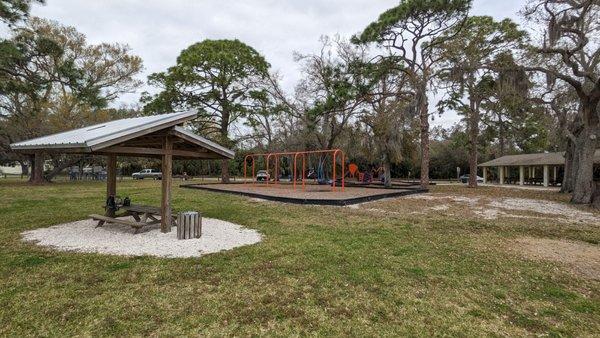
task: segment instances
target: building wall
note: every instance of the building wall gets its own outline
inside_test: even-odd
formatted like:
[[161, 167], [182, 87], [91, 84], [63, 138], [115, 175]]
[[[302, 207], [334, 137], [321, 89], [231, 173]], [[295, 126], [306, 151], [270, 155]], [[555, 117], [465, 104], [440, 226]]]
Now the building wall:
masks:
[[18, 166], [0, 166], [0, 174], [9, 174], [20, 175], [21, 173], [21, 167], [17, 165]]

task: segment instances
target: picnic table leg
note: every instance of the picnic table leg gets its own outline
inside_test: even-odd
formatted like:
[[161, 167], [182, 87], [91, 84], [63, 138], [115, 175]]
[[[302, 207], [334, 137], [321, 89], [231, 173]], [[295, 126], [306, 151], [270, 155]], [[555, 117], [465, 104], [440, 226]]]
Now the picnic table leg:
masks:
[[[110, 197], [115, 198], [116, 194], [116, 169], [117, 159], [116, 155], [112, 154], [107, 156], [107, 162], [107, 202]], [[106, 216], [115, 217], [115, 210], [107, 209], [106, 212]]]
[[102, 227], [105, 222], [106, 221], [100, 220], [99, 220], [95, 228]]
[[136, 212], [129, 212], [130, 215], [138, 222], [142, 221], [141, 220], [138, 213]]

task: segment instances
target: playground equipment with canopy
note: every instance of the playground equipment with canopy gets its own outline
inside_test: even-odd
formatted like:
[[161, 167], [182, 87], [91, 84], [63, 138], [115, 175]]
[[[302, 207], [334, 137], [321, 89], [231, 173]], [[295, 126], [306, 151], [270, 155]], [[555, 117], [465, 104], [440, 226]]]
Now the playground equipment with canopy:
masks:
[[[345, 155], [343, 151], [339, 149], [323, 150], [288, 152], [260, 153], [246, 155], [244, 162], [244, 184], [248, 184], [248, 166], [251, 166], [252, 184], [256, 184], [256, 172], [260, 160], [263, 160], [267, 173], [274, 172], [274, 182], [270, 183], [268, 178], [265, 182], [266, 185], [279, 185], [280, 175], [284, 168], [280, 168], [280, 159], [291, 159], [290, 170], [292, 175], [288, 175], [293, 183], [293, 189], [297, 190], [297, 181], [301, 182], [302, 190], [306, 190], [306, 184], [310, 179], [320, 185], [330, 185], [332, 191], [344, 191], [345, 185]], [[314, 157], [318, 157], [318, 164], [316, 169], [312, 166], [311, 159]], [[327, 161], [328, 156], [331, 158], [331, 162]], [[274, 162], [272, 167], [271, 165], [272, 160]], [[327, 175], [330, 171], [331, 176]]]
[[358, 183], [369, 184], [373, 183], [374, 178], [380, 178], [380, 181], [383, 176], [384, 170], [383, 165], [377, 168], [372, 170], [368, 170], [363, 172], [359, 171], [359, 166], [354, 163], [350, 163], [348, 166], [348, 176], [357, 180]]

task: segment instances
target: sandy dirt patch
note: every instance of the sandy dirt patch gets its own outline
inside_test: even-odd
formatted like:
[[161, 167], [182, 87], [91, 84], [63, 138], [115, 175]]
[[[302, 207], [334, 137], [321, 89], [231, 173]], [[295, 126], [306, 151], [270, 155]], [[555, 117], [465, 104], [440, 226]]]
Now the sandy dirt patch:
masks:
[[493, 220], [501, 217], [547, 219], [570, 223], [587, 223], [600, 224], [600, 218], [593, 213], [581, 210], [565, 203], [543, 200], [520, 198], [512, 198], [500, 197], [496, 198], [488, 197], [470, 197], [442, 194], [430, 194], [418, 194], [407, 196], [401, 198], [415, 200], [421, 200], [435, 203], [431, 203], [418, 212], [425, 213], [428, 211], [446, 211], [452, 206], [461, 206], [477, 216], [487, 220]]
[[200, 239], [177, 240], [176, 227], [169, 233], [164, 234], [156, 227], [134, 235], [131, 227], [113, 224], [95, 228], [96, 222], [89, 219], [23, 232], [22, 236], [25, 241], [30, 241], [42, 246], [50, 247], [62, 251], [71, 251], [99, 253], [130, 256], [149, 255], [153, 256], [178, 258], [195, 257], [257, 243], [261, 241], [261, 235], [253, 229], [248, 229], [236, 224], [216, 219], [202, 217], [202, 235]]
[[492, 200], [489, 204], [490, 207], [512, 210], [529, 211], [549, 215], [558, 215], [567, 218], [583, 222], [595, 222], [599, 220], [593, 213], [580, 210], [572, 207], [566, 204], [551, 201], [516, 198], [504, 198], [500, 199]]
[[584, 277], [593, 279], [600, 280], [600, 246], [578, 241], [557, 240], [544, 238], [524, 237], [518, 239], [513, 246], [513, 250], [528, 258], [556, 262], [564, 264], [577, 274]]
[[437, 194], [427, 193], [425, 194], [421, 194], [409, 195], [402, 198], [409, 199], [415, 199], [435, 201], [436, 200], [447, 200], [455, 202], [471, 204], [477, 204], [481, 198], [475, 197], [470, 197], [451, 195]]

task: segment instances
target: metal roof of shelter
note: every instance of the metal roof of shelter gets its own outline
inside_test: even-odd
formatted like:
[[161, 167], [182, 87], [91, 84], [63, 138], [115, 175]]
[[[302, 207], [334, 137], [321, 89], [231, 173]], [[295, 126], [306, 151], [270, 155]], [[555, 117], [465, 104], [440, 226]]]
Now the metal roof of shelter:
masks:
[[218, 144], [187, 130], [180, 125], [195, 118], [197, 114], [193, 112], [182, 112], [122, 119], [98, 124], [11, 144], [12, 150], [28, 153], [38, 151], [74, 153], [94, 153], [99, 154], [116, 153], [120, 155], [161, 156], [160, 150], [163, 137], [168, 134], [178, 139], [174, 146], [173, 156], [181, 158], [234, 158], [234, 152]]
[[[551, 165], [564, 165], [565, 161], [564, 152], [551, 152], [547, 153], [539, 153], [529, 154], [509, 155], [503, 156], [490, 161], [479, 164], [480, 167], [510, 166], [528, 166]], [[596, 150], [594, 157], [594, 163], [600, 163], [600, 150]]]

